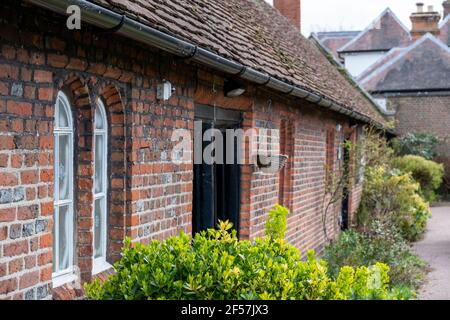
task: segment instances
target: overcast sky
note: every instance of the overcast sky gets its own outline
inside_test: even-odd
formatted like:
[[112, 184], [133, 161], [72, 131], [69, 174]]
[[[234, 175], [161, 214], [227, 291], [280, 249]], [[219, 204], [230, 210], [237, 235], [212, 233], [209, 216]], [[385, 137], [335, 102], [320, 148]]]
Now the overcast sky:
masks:
[[[421, 1], [415, 0], [302, 0], [302, 33], [307, 37], [311, 32], [322, 31], [351, 30], [362, 30], [386, 8], [390, 7], [392, 10], [409, 29], [411, 25], [409, 18], [410, 14], [416, 11], [416, 2], [424, 2], [426, 11], [428, 5], [433, 5], [435, 10], [439, 11], [442, 15], [443, 10], [442, 5], [443, 0], [425, 0]], [[272, 3], [272, 0], [266, 0], [267, 2]]]

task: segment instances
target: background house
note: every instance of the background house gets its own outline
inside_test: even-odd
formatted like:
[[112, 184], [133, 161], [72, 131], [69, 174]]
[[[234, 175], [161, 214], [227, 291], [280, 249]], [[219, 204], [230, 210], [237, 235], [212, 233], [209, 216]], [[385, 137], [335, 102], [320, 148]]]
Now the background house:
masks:
[[[430, 5], [425, 11], [423, 3], [418, 3], [416, 12], [411, 14], [412, 28], [409, 35], [405, 35], [406, 29], [399, 23], [394, 14], [388, 9], [365, 30], [337, 52], [343, 59], [346, 67], [353, 71], [358, 70], [352, 74], [362, 87], [366, 89], [386, 112], [392, 113], [396, 126], [396, 132], [401, 135], [417, 132], [433, 134], [441, 138], [444, 142], [440, 147], [441, 156], [439, 160], [446, 163], [447, 176], [450, 176], [450, 125], [450, 57], [449, 53], [450, 1], [443, 1], [443, 8], [444, 15], [441, 21], [441, 15]], [[365, 58], [366, 64], [361, 63], [355, 67], [354, 59], [345, 54], [348, 51], [364, 44], [363, 49], [368, 52], [376, 52], [379, 56], [375, 62]], [[327, 47], [327, 42], [321, 42], [323, 46]], [[378, 50], [383, 47], [390, 50]]]
[[411, 41], [411, 36], [409, 31], [388, 7], [385, 11], [380, 14], [366, 29], [362, 31], [354, 38], [342, 47], [337, 50], [340, 57], [344, 62], [345, 66], [352, 76], [359, 76], [364, 70], [380, 58], [384, 56], [388, 51], [395, 47], [400, 47], [408, 45]]
[[348, 43], [361, 33], [361, 31], [334, 31], [330, 32], [318, 32], [313, 34], [320, 42], [323, 46], [329, 50], [338, 61], [344, 64], [344, 60], [338, 52], [339, 49]]

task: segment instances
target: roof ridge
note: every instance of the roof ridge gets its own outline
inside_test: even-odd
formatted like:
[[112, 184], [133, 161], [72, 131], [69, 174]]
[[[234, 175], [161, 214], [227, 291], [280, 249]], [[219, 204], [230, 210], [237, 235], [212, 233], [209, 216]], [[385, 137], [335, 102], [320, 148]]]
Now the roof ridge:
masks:
[[411, 30], [406, 27], [406, 26], [398, 17], [392, 10], [391, 13], [392, 16], [396, 21], [406, 32], [410, 40], [412, 40], [411, 31]]
[[391, 49], [386, 53], [386, 54], [380, 57], [373, 63], [368, 67], [363, 72], [360, 76], [357, 77], [358, 81], [363, 82], [364, 82], [364, 80], [374, 72], [383, 66], [385, 65], [381, 65], [377, 68], [376, 68], [371, 72], [367, 74], [366, 73], [370, 68], [374, 66], [378, 63], [385, 59], [390, 55], [397, 51], [402, 51], [408, 48], [406, 47], [395, 47]]
[[387, 69], [400, 60], [408, 53], [415, 49], [427, 40], [431, 40], [436, 44], [449, 53], [450, 53], [450, 48], [445, 45], [445, 44], [430, 33], [426, 33], [426, 34], [416, 41], [411, 45], [409, 47], [403, 48], [403, 52], [399, 54], [399, 55], [376, 70], [362, 80], [361, 79], [361, 83], [364, 84], [371, 80], [374, 77]]
[[411, 40], [410, 30], [406, 27], [390, 8], [391, 7], [387, 7], [383, 12], [376, 17], [361, 33], [349, 42], [342, 47], [337, 50], [337, 52], [344, 52], [346, 48], [352, 45], [365, 35], [368, 32], [373, 29], [373, 26], [379, 21], [387, 14], [394, 18], [394, 19], [407, 33], [410, 40]]
[[439, 24], [439, 29], [443, 28], [450, 20], [450, 14], [448, 14]]

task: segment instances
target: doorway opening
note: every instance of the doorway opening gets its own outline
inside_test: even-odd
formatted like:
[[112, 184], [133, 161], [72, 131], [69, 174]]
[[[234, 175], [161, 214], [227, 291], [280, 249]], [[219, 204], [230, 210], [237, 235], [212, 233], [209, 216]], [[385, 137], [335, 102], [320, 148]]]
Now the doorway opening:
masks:
[[[215, 153], [220, 152], [223, 157], [223, 163], [206, 163], [201, 156], [201, 163], [194, 163], [194, 169], [193, 194], [193, 234], [197, 233], [203, 230], [216, 227], [219, 220], [225, 221], [228, 220], [233, 223], [233, 228], [239, 231], [240, 201], [240, 187], [241, 171], [237, 156], [240, 146], [236, 138], [231, 141], [226, 140], [226, 129], [237, 129], [241, 128], [242, 118], [242, 113], [237, 111], [233, 111], [215, 107], [200, 105], [195, 105], [195, 121], [202, 121], [201, 136], [199, 131], [193, 139], [201, 139], [202, 154], [206, 147], [215, 141], [203, 141], [202, 137], [208, 129], [217, 129], [222, 133], [223, 141], [222, 145], [215, 143]], [[234, 159], [233, 163], [227, 163], [227, 150], [234, 150]], [[231, 144], [227, 149], [227, 144]]]
[[350, 149], [343, 146], [346, 144], [345, 142], [349, 141], [351, 137], [347, 136], [344, 141], [343, 145], [340, 148], [342, 149], [343, 173], [342, 173], [347, 181], [344, 181], [343, 186], [343, 196], [341, 214], [341, 230], [347, 230], [349, 227], [349, 218], [350, 196], [350, 189], [349, 183], [350, 175], [349, 173], [351, 169], [350, 166], [351, 157], [350, 153]]

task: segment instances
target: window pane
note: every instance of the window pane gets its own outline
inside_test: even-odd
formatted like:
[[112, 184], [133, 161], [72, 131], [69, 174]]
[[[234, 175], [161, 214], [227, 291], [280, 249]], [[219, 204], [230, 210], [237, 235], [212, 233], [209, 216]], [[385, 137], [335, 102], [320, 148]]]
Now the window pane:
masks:
[[102, 257], [103, 253], [103, 247], [104, 243], [103, 243], [102, 239], [104, 239], [104, 233], [105, 231], [103, 227], [104, 223], [104, 213], [103, 215], [104, 207], [104, 198], [100, 198], [95, 200], [94, 217], [94, 258]]
[[68, 214], [69, 210], [69, 206], [60, 206], [59, 209], [59, 227], [58, 225], [59, 240], [58, 245], [59, 243], [59, 271], [67, 269], [69, 266], [69, 224], [71, 224], [69, 220]]
[[101, 108], [98, 104], [95, 111], [95, 129], [104, 129], [105, 127], [105, 125], [103, 117], [101, 111], [100, 113], [100, 108]]
[[105, 145], [105, 140], [103, 135], [96, 135], [95, 138], [95, 193], [99, 193], [103, 191], [104, 191], [104, 184], [103, 173], [106, 159], [103, 158], [103, 156]]
[[57, 163], [58, 168], [59, 180], [59, 200], [64, 200], [69, 199], [70, 195], [69, 188], [70, 172], [69, 174], [70, 164], [70, 154], [69, 156], [70, 150], [69, 151], [70, 144], [69, 139], [69, 135], [59, 135], [59, 163]]
[[59, 114], [57, 121], [57, 127], [62, 128], [68, 128], [69, 126], [69, 121], [65, 106], [62, 100], [59, 100], [58, 105], [59, 110], [58, 114]]

